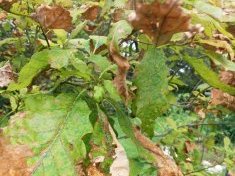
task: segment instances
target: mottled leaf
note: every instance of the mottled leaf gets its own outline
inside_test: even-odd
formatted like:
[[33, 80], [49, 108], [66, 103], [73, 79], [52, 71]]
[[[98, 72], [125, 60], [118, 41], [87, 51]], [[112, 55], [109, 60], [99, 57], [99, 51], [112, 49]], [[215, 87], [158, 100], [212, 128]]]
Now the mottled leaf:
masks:
[[33, 156], [28, 161], [28, 166], [31, 170], [30, 175], [38, 176], [45, 175], [52, 175], [57, 176], [61, 175], [74, 176], [76, 175], [76, 161], [86, 158], [86, 148], [82, 138], [87, 134], [92, 132], [92, 126], [89, 119], [90, 111], [86, 102], [81, 99], [79, 95], [65, 94], [61, 94], [56, 97], [48, 95], [39, 94], [30, 96], [25, 101], [25, 110], [28, 112], [24, 118], [16, 118], [10, 126], [4, 130], [5, 137], [10, 139], [11, 143], [18, 144], [23, 144], [30, 148], [33, 152]]
[[166, 110], [168, 106], [166, 95], [168, 92], [168, 79], [167, 81], [168, 69], [165, 63], [166, 59], [162, 50], [153, 47], [146, 51], [143, 59], [140, 64], [137, 68], [135, 81], [134, 82], [137, 87], [137, 92], [135, 102], [136, 110], [136, 114], [142, 121], [142, 126], [145, 132], [146, 132], [150, 135], [153, 135], [153, 130], [154, 120]]

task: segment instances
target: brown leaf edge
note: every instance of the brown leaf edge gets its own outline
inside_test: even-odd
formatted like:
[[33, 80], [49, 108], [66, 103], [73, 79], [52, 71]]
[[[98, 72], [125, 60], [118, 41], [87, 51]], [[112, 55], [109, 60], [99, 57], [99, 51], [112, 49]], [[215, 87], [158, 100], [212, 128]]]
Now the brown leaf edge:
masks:
[[158, 176], [183, 176], [183, 174], [181, 170], [172, 159], [165, 155], [160, 147], [156, 146], [153, 142], [142, 134], [139, 129], [134, 129], [135, 136], [137, 140], [141, 143], [141, 145], [155, 156], [156, 166], [158, 170]]
[[32, 157], [33, 155], [32, 151], [26, 146], [24, 145], [16, 145], [10, 144], [10, 142], [5, 138], [3, 136], [0, 130], [0, 175], [3, 176], [29, 176], [30, 174], [30, 169], [27, 165], [27, 159], [28, 157]]

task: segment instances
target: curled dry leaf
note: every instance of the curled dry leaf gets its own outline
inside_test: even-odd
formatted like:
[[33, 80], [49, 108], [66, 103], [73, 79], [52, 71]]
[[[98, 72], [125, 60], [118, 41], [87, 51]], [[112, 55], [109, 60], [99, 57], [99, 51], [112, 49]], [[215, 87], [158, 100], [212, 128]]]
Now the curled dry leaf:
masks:
[[129, 95], [128, 90], [126, 83], [126, 76], [129, 69], [130, 65], [128, 61], [125, 57], [121, 56], [119, 52], [115, 49], [113, 42], [112, 41], [109, 45], [109, 52], [112, 60], [118, 67], [118, 71], [115, 78], [114, 79], [114, 83], [120, 95], [124, 97], [126, 99], [128, 99]]
[[10, 145], [5, 138], [2, 137], [0, 133], [0, 175], [3, 176], [29, 176], [29, 168], [27, 167], [27, 163], [26, 161], [27, 157], [31, 157], [32, 156], [32, 152], [25, 146], [17, 145], [18, 146], [12, 145]]
[[166, 155], [164, 153], [160, 147], [155, 145], [153, 142], [142, 134], [141, 133], [138, 129], [135, 129], [135, 135], [137, 140], [141, 143], [143, 147], [149, 151], [155, 156], [156, 166], [158, 169], [158, 176], [183, 176], [182, 172], [180, 169], [172, 159]]
[[129, 15], [129, 20], [135, 29], [141, 30], [149, 36], [153, 41], [155, 44], [160, 45], [164, 44], [170, 40], [174, 33], [190, 31], [192, 29], [190, 23], [190, 18], [189, 14], [184, 13], [183, 8], [182, 10], [180, 0], [167, 0], [163, 3], [162, 4], [159, 0], [155, 0], [153, 3], [149, 4], [141, 3], [137, 3], [136, 9], [137, 10]]
[[5, 87], [9, 85], [14, 79], [14, 73], [11, 65], [8, 61], [4, 66], [0, 68], [0, 87]]
[[3, 10], [9, 11], [12, 6], [16, 1], [17, 3], [17, 0], [0, 0], [0, 8], [5, 9]]
[[44, 28], [49, 29], [63, 29], [69, 32], [70, 31], [73, 29], [72, 20], [72, 18], [69, 11], [65, 9], [61, 6], [52, 6], [42, 5], [36, 9], [36, 12], [31, 14], [31, 17], [36, 21], [41, 24]]

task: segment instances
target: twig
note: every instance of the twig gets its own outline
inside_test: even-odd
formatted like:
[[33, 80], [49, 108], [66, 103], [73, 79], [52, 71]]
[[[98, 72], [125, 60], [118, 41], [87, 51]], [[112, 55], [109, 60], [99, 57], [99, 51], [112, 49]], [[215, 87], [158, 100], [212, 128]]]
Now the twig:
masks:
[[[189, 124], [178, 126], [177, 129], [182, 128], [189, 127], [204, 126], [216, 126], [224, 124], [222, 123], [201, 123], [197, 124]], [[156, 135], [153, 137], [163, 137], [168, 135], [169, 134], [173, 131], [174, 131], [174, 129], [170, 129], [165, 133], [160, 135]]]
[[40, 24], [40, 28], [45, 39], [48, 47], [50, 50], [50, 46], [49, 41], [44, 30], [43, 29], [43, 28]]
[[206, 170], [210, 168], [212, 168], [219, 164], [223, 164], [221, 163], [217, 163], [216, 165], [208, 166], [210, 167], [203, 168], [193, 171], [185, 173], [182, 174], [185, 175], [191, 175], [189, 174], [200, 172]]

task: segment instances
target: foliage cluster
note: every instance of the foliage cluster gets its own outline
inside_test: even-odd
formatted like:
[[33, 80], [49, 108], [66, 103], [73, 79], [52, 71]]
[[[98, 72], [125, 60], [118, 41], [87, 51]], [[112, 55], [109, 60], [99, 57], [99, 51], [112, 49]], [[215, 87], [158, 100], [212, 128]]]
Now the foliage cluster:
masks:
[[[235, 3], [229, 0], [185, 0], [181, 3], [177, 0], [144, 0], [20, 0], [0, 0], [0, 148], [0, 175], [70, 176], [79, 175], [99, 176], [108, 175], [150, 176], [155, 175], [179, 176], [186, 175], [198, 176], [217, 175], [234, 172], [235, 158], [235, 55]], [[221, 173], [214, 173], [209, 169], [217, 165], [222, 165], [226, 167]], [[210, 162], [210, 166], [205, 166], [204, 161]]]

